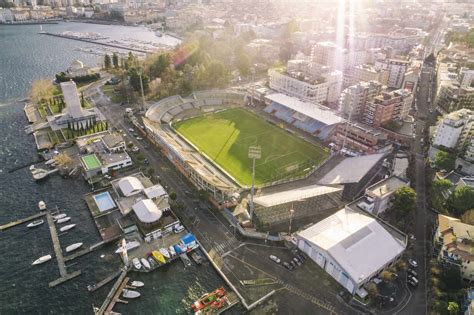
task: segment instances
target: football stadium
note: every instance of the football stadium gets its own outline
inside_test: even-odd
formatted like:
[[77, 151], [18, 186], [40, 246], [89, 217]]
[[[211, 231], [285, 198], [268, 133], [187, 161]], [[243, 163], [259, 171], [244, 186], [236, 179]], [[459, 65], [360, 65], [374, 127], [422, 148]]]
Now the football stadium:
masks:
[[244, 94], [231, 91], [200, 91], [186, 98], [178, 96], [168, 97], [152, 105], [147, 111], [143, 121], [150, 139], [184, 176], [188, 178], [198, 190], [207, 192], [215, 202], [228, 208], [235, 208], [234, 213], [245, 214], [248, 204], [252, 175], [252, 160], [248, 155], [249, 147], [261, 146], [261, 158], [256, 160], [255, 179], [255, 214], [258, 224], [266, 230], [281, 230], [288, 227], [289, 209], [294, 208], [293, 222], [297, 224], [307, 224], [308, 220], [329, 215], [340, 208], [343, 189], [339, 184], [329, 185], [320, 182], [321, 178], [344, 159], [341, 155], [331, 155], [328, 149], [319, 144], [323, 135], [329, 134], [334, 127], [343, 120], [329, 110], [317, 107], [309, 108], [307, 103], [295, 102], [278, 95], [267, 97], [268, 102], [258, 108], [250, 107]]

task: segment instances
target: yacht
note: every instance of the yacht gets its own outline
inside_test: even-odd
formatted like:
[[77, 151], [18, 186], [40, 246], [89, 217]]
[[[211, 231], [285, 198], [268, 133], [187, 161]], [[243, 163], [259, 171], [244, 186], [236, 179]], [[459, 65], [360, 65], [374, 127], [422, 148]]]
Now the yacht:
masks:
[[66, 247], [66, 252], [68, 253], [73, 251], [81, 247], [82, 247], [83, 243], [81, 242], [77, 243], [75, 243]]
[[36, 220], [32, 222], [27, 225], [28, 228], [32, 228], [40, 225], [44, 223], [44, 220], [40, 219], [42, 220]]
[[77, 225], [75, 224], [68, 224], [70, 225], [66, 225], [62, 227], [58, 230], [60, 230], [60, 232], [64, 232], [69, 230], [75, 227]]
[[139, 292], [128, 289], [124, 289], [123, 292], [123, 297], [126, 298], [132, 299], [137, 298], [141, 295]]
[[69, 221], [72, 219], [69, 217], [66, 217], [59, 219], [55, 222], [58, 223], [64, 223]]
[[52, 256], [50, 255], [46, 255], [44, 256], [43, 256], [39, 258], [32, 263], [32, 265], [36, 265], [41, 264], [50, 260], [51, 260]]
[[134, 268], [138, 270], [141, 269], [142, 266], [139, 259], [135, 257], [132, 261]]

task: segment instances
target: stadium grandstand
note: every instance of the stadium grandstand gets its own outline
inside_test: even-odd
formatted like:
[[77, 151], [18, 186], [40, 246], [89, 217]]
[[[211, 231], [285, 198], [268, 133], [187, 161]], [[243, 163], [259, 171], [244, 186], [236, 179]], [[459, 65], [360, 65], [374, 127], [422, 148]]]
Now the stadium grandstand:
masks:
[[338, 116], [335, 112], [328, 108], [320, 105], [302, 101], [297, 98], [280, 93], [276, 93], [265, 96], [267, 105], [264, 111], [283, 121], [324, 141], [330, 138], [334, 129], [340, 124], [345, 122], [344, 118]]
[[187, 118], [226, 108], [239, 107], [244, 105], [244, 95], [236, 93], [221, 91], [202, 91], [193, 93], [190, 97], [184, 99], [178, 95], [169, 97], [159, 101], [151, 106], [146, 113], [144, 120], [144, 124], [149, 134], [152, 135], [151, 139], [162, 151], [181, 173], [188, 177], [198, 189], [208, 191], [216, 201], [223, 201], [231, 196], [235, 193], [240, 191], [240, 187], [234, 182], [212, 163], [199, 153], [193, 145], [186, 141], [173, 131], [170, 124], [173, 120]]

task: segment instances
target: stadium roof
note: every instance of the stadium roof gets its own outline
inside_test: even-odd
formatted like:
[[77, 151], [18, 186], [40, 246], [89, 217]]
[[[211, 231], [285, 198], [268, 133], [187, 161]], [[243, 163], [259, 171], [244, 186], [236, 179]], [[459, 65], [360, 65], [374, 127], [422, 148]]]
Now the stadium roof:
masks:
[[392, 236], [376, 219], [361, 212], [346, 208], [338, 211], [334, 214], [302, 231], [297, 233], [298, 236], [328, 252], [332, 257], [355, 282], [359, 284], [372, 276], [389, 262], [402, 253], [406, 246], [402, 241]]
[[385, 154], [381, 153], [382, 154], [376, 154], [353, 157], [347, 158], [342, 161], [321, 179], [318, 183], [323, 185], [342, 184], [357, 183], [383, 158]]
[[342, 190], [342, 187], [335, 187], [316, 185], [309, 185], [311, 186], [302, 187], [286, 191], [275, 193], [254, 198], [255, 203], [264, 207], [269, 207], [296, 201], [321, 195], [323, 195]]
[[297, 112], [305, 115], [313, 119], [321, 122], [327, 125], [331, 125], [343, 122], [346, 120], [344, 119], [331, 110], [320, 105], [312, 103], [302, 101], [297, 98], [293, 97], [280, 93], [277, 93], [266, 96], [266, 98], [281, 105], [291, 109]]
[[134, 212], [137, 216], [140, 221], [144, 223], [152, 223], [157, 221], [162, 217], [163, 211], [159, 210], [157, 205], [150, 199], [143, 199], [145, 200], [141, 200], [132, 206], [132, 208]]
[[129, 177], [122, 178], [118, 183], [120, 189], [124, 196], [127, 197], [138, 193], [142, 191], [144, 188], [143, 184], [137, 178], [132, 176], [127, 176]]

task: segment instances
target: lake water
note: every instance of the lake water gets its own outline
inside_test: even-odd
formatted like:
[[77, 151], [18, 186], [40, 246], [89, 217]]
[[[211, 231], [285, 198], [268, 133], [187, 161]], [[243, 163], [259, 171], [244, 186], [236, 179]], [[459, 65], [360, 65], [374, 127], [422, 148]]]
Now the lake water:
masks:
[[[101, 57], [80, 52], [77, 48], [93, 46], [91, 44], [37, 34], [39, 30], [39, 25], [15, 26], [0, 26], [0, 224], [37, 213], [37, 202], [42, 199], [50, 206], [58, 206], [66, 211], [77, 227], [59, 238], [63, 247], [79, 241], [89, 245], [101, 240], [82, 196], [90, 189], [82, 179], [63, 179], [55, 175], [41, 183], [34, 183], [27, 169], [7, 173], [10, 168], [35, 160], [37, 156], [33, 137], [24, 133], [24, 127], [27, 123], [23, 110], [23, 104], [17, 101], [26, 97], [29, 88], [34, 79], [51, 78], [57, 72], [65, 70], [73, 60], [78, 59], [93, 67], [101, 62]], [[87, 285], [102, 279], [119, 268], [120, 261], [112, 245], [80, 258], [69, 264], [69, 271], [81, 270], [83, 275], [55, 288], [48, 288], [48, 283], [59, 277], [59, 270], [54, 259], [42, 265], [32, 267], [31, 262], [43, 255], [54, 253], [47, 224], [28, 230], [24, 224], [0, 233], [0, 314], [92, 314], [92, 304], [100, 305], [112, 284], [90, 295], [86, 289]], [[145, 287], [140, 290], [142, 296], [126, 305], [118, 305], [114, 310], [128, 314], [189, 314], [191, 303], [202, 294], [224, 284], [211, 266], [195, 266], [185, 269], [180, 261], [150, 274], [130, 274], [132, 279], [144, 281]], [[72, 31], [108, 34], [119, 34], [124, 37], [146, 38], [154, 34], [142, 28], [71, 23], [61, 23], [57, 25], [45, 25], [43, 29], [53, 32]]]

